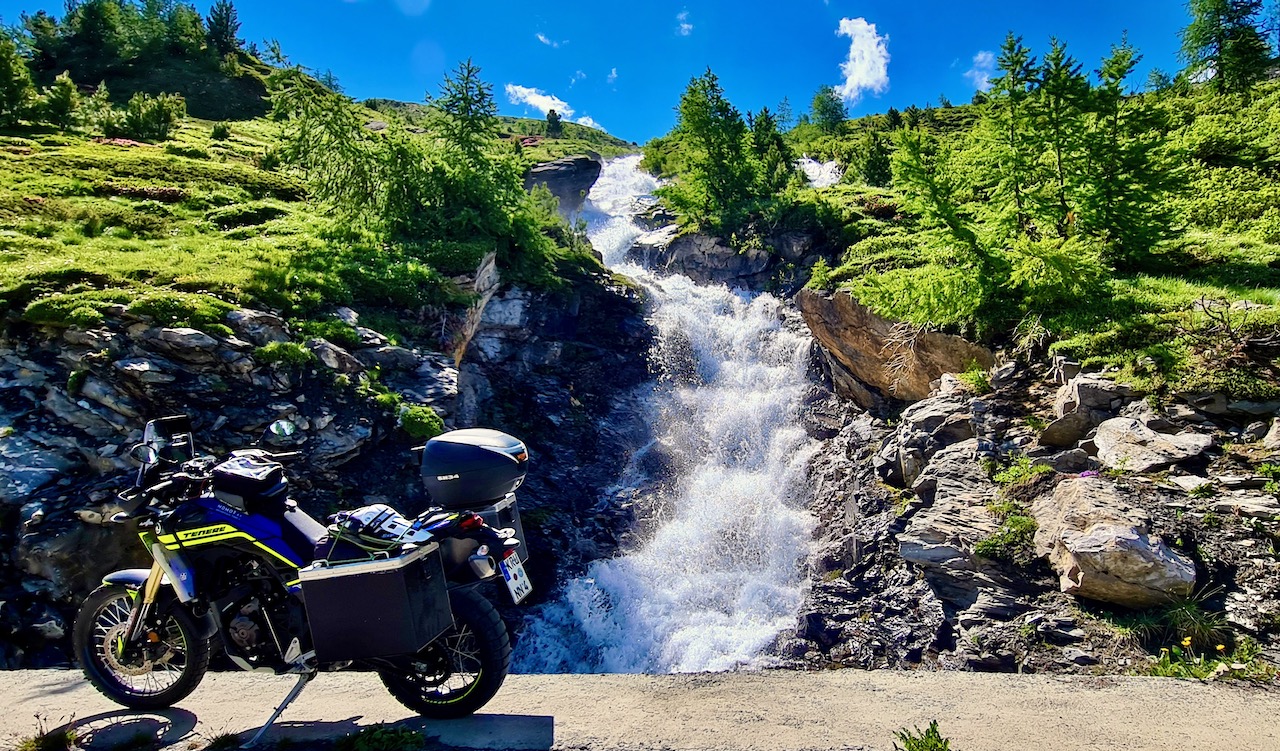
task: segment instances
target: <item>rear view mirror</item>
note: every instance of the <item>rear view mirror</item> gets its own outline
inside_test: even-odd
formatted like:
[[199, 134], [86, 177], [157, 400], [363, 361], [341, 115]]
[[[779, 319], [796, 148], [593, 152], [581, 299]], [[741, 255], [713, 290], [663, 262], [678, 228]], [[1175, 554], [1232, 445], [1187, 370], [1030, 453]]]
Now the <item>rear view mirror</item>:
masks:
[[159, 458], [159, 452], [153, 447], [145, 443], [141, 443], [134, 446], [129, 453], [130, 457], [144, 465], [154, 464]]
[[287, 420], [278, 420], [273, 422], [269, 425], [268, 430], [271, 434], [277, 437], [288, 437], [293, 435], [297, 430], [297, 426], [294, 422]]

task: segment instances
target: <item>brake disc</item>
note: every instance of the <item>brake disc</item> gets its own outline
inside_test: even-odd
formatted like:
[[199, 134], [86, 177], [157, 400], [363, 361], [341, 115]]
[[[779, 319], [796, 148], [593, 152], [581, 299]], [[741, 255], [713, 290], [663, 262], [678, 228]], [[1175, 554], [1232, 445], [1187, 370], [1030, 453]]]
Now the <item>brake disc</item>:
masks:
[[115, 644], [123, 637], [123, 633], [128, 624], [122, 623], [113, 627], [107, 632], [103, 644], [103, 655], [109, 668], [120, 675], [131, 676], [141, 676], [152, 672], [157, 664], [162, 664], [171, 658], [174, 654], [173, 650], [166, 645], [164, 653], [153, 659], [140, 655], [140, 662], [134, 661], [126, 662], [116, 653]]

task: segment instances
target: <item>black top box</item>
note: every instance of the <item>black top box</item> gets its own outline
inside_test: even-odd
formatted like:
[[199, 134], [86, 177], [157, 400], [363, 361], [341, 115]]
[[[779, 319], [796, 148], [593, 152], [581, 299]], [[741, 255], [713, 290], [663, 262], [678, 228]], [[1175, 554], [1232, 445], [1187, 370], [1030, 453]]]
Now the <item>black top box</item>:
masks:
[[523, 442], [507, 434], [491, 429], [474, 428], [447, 432], [428, 441], [423, 451], [421, 469], [424, 482], [433, 503], [449, 509], [469, 509], [490, 504], [504, 497], [520, 486], [527, 472], [528, 452]]

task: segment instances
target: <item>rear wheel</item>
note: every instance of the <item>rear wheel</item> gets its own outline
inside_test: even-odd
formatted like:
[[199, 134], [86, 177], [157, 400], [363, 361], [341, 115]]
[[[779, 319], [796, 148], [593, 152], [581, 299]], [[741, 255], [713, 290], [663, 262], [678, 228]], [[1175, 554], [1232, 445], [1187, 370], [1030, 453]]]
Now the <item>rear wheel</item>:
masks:
[[189, 695], [199, 684], [207, 668], [210, 652], [208, 641], [198, 638], [191, 617], [179, 606], [164, 614], [153, 614], [144, 626], [143, 638], [134, 645], [123, 645], [123, 635], [138, 593], [118, 585], [106, 585], [95, 590], [85, 601], [78, 615], [73, 634], [75, 651], [87, 679], [100, 691], [114, 702], [134, 709], [158, 709], [168, 707]]
[[455, 625], [417, 654], [393, 668], [382, 668], [378, 672], [389, 692], [406, 707], [430, 719], [450, 719], [472, 714], [483, 706], [497, 693], [505, 678], [510, 664], [511, 648], [506, 628], [493, 605], [484, 597], [471, 590], [454, 590], [449, 595]]

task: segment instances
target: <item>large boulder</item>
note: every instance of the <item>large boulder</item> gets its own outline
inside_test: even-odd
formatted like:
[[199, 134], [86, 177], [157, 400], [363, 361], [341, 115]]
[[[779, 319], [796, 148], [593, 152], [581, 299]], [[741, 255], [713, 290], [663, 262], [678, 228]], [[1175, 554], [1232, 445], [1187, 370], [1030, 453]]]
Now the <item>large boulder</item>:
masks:
[[1197, 457], [1213, 445], [1212, 436], [1191, 432], [1170, 435], [1157, 432], [1137, 419], [1128, 417], [1119, 417], [1104, 421], [1099, 427], [1094, 439], [1098, 449], [1098, 458], [1105, 466], [1140, 473], [1159, 471], [1183, 461]]
[[[990, 350], [956, 336], [935, 332], [918, 332], [910, 327], [877, 315], [842, 291], [831, 295], [804, 288], [796, 296], [796, 301], [813, 335], [839, 364], [861, 381], [884, 395], [909, 401], [925, 399], [931, 394], [931, 384], [945, 373], [965, 371], [973, 362], [988, 370], [994, 363], [994, 357]], [[863, 408], [875, 405], [862, 403], [857, 392], [840, 392], [841, 396], [856, 400]]]
[[580, 211], [589, 192], [601, 173], [603, 164], [598, 154], [569, 156], [534, 166], [525, 177], [525, 189], [530, 190], [539, 185], [544, 185], [559, 199], [561, 212], [567, 216]]
[[1055, 412], [1058, 417], [1073, 413], [1098, 413], [1113, 414], [1126, 404], [1140, 395], [1129, 387], [1119, 384], [1097, 373], [1083, 373], [1076, 376], [1058, 390], [1055, 401]]
[[1030, 509], [1038, 524], [1035, 540], [1037, 554], [1048, 556], [1051, 564], [1059, 575], [1061, 590], [1069, 594], [1131, 608], [1152, 607], [1193, 591], [1196, 577], [1194, 563], [1151, 534], [1149, 517], [1145, 511], [1129, 502], [1113, 483], [1100, 478], [1069, 478], [1059, 483], [1053, 491], [1037, 498]]

